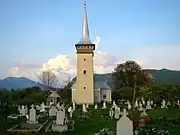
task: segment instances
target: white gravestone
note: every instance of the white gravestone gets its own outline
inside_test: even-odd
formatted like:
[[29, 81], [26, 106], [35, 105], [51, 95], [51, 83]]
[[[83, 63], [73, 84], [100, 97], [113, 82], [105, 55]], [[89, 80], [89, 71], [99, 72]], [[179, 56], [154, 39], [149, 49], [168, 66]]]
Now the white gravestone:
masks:
[[23, 104], [20, 111], [20, 115], [22, 116], [26, 116], [26, 112], [25, 107]]
[[45, 112], [45, 106], [43, 102], [40, 107], [40, 112]]
[[119, 117], [121, 112], [120, 111], [120, 107], [116, 107], [118, 108], [115, 108], [115, 113], [114, 111], [115, 114], [114, 115], [115, 119], [119, 119]]
[[111, 118], [112, 120], [113, 117], [113, 112], [114, 114], [113, 109], [112, 107], [109, 111], [109, 115]]
[[138, 106], [138, 101], [136, 99], [135, 104], [136, 109]]
[[31, 105], [31, 108], [29, 112], [29, 118], [28, 123], [35, 124], [36, 124], [39, 122], [35, 119], [37, 119], [36, 114], [36, 110], [34, 109], [34, 105]]
[[96, 110], [98, 107], [96, 103], [94, 107]]
[[65, 116], [65, 110], [64, 109], [60, 109], [57, 111], [56, 120], [56, 124], [59, 125], [63, 125], [64, 124]]
[[141, 99], [143, 105], [145, 105], [145, 100], [143, 96]]
[[133, 135], [133, 123], [126, 115], [126, 111], [124, 108], [124, 112], [122, 117], [117, 121], [116, 130], [116, 135]]
[[74, 112], [75, 110], [76, 106], [75, 108], [75, 103], [73, 101], [73, 108]]
[[51, 108], [49, 110], [49, 116], [56, 116], [57, 110], [56, 106], [51, 106]]
[[165, 102], [164, 98], [161, 104], [161, 108], [167, 108], [166, 104], [166, 100]]
[[139, 105], [139, 109], [137, 110], [142, 111], [143, 111], [143, 107], [140, 101]]
[[131, 109], [131, 105], [129, 101], [128, 103], [128, 109], [130, 110]]
[[116, 106], [116, 104], [114, 100], [113, 103], [112, 108], [115, 108]]
[[73, 111], [74, 111], [71, 106], [68, 108], [68, 111], [70, 115], [71, 119], [72, 117]]
[[151, 109], [151, 106], [150, 101], [147, 101], [147, 104], [146, 109], [149, 110]]
[[83, 112], [87, 112], [86, 105], [84, 103], [82, 106], [82, 110]]
[[103, 107], [101, 108], [106, 109], [106, 102], [103, 102]]

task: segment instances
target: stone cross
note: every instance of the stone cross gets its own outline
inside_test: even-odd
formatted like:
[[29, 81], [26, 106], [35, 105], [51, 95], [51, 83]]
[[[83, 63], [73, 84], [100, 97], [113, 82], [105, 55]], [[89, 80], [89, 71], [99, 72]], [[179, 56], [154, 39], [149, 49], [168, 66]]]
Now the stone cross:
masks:
[[36, 118], [36, 110], [34, 109], [34, 105], [32, 103], [31, 108], [29, 112], [29, 122], [33, 124], [36, 124], [37, 123]]
[[71, 119], [72, 117], [73, 111], [74, 111], [71, 106], [68, 108], [68, 111], [70, 115]]

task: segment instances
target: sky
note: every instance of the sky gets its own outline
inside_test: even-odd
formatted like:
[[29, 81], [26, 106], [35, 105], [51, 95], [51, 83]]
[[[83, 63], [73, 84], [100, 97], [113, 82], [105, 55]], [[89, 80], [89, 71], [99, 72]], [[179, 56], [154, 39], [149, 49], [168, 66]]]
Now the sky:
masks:
[[[134, 60], [144, 68], [155, 69], [160, 69], [164, 68], [176, 70], [180, 70], [180, 7], [180, 0], [95, 0], [87, 0], [87, 8], [90, 37], [91, 39], [96, 45], [94, 61], [94, 68], [96, 73], [104, 73], [113, 72], [113, 71], [117, 64], [124, 62], [127, 60]], [[0, 72], [0, 79], [10, 76], [24, 76], [37, 81], [37, 74], [44, 70], [53, 70], [61, 79], [75, 76], [76, 72], [76, 55], [75, 44], [79, 42], [81, 38], [83, 12], [83, 0], [0, 0], [0, 55], [1, 53], [0, 61], [1, 65]]]

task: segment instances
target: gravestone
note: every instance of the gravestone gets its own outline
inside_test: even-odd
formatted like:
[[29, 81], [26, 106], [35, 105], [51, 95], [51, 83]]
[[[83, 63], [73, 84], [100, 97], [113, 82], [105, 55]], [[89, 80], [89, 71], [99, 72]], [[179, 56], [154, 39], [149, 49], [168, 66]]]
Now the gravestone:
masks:
[[51, 117], [52, 116], [56, 116], [57, 110], [56, 106], [51, 106], [49, 110], [49, 116]]
[[131, 105], [129, 101], [128, 103], [128, 109], [130, 110], [131, 109]]
[[138, 101], [136, 99], [135, 104], [136, 109], [138, 106]]
[[94, 107], [96, 110], [98, 107], [96, 103]]
[[28, 123], [33, 124], [37, 124], [38, 122], [36, 119], [36, 110], [34, 109], [34, 105], [31, 105], [31, 108], [29, 112], [29, 118]]
[[45, 112], [45, 106], [43, 102], [40, 107], [40, 112]]
[[115, 114], [114, 115], [115, 119], [119, 119], [119, 117], [121, 112], [120, 111], [120, 107], [116, 107], [118, 108], [115, 108], [115, 113], [114, 111]]
[[165, 102], [164, 98], [161, 104], [161, 108], [167, 108], [166, 104], [166, 100]]
[[66, 119], [65, 112], [65, 107], [64, 109], [61, 105], [60, 107], [61, 108], [57, 110], [56, 120], [57, 121], [53, 122], [52, 127], [52, 131], [57, 132], [63, 132], [68, 131], [68, 127], [66, 121], [65, 123]]
[[82, 106], [82, 110], [83, 112], [87, 112], [86, 105], [84, 103]]
[[22, 116], [26, 116], [26, 112], [25, 107], [23, 104], [20, 111], [20, 115]]
[[140, 101], [139, 106], [138, 110], [140, 111], [143, 111], [143, 107]]
[[70, 115], [71, 119], [72, 117], [73, 111], [74, 111], [71, 106], [68, 108], [68, 111]]
[[149, 110], [151, 109], [151, 106], [150, 101], [147, 101], [147, 104], [146, 109]]
[[133, 135], [133, 123], [126, 115], [126, 111], [124, 108], [124, 112], [122, 117], [117, 121], [116, 130], [116, 135]]
[[103, 107], [101, 108], [106, 109], [107, 107], [106, 106], [106, 102], [103, 102]]
[[64, 124], [65, 116], [65, 110], [63, 109], [61, 109], [57, 111], [56, 120], [56, 124], [59, 125], [63, 125]]
[[75, 110], [76, 106], [75, 108], [75, 103], [73, 101], [73, 108], [74, 112]]
[[114, 114], [113, 109], [112, 107], [109, 111], [109, 115], [111, 118], [112, 120], [113, 117], [113, 112]]

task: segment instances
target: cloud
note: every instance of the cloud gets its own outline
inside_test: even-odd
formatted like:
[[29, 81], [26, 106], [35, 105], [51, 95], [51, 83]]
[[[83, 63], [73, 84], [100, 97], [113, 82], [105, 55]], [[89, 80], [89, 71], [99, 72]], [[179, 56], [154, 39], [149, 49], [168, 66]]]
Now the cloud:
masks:
[[32, 63], [22, 62], [17, 62], [15, 65], [15, 67], [30, 68], [40, 68], [41, 66], [41, 64]]
[[[97, 44], [96, 45], [96, 49], [94, 53], [94, 69], [95, 73], [99, 73], [101, 74], [106, 73], [110, 73], [113, 71], [117, 64], [122, 63], [128, 60], [133, 60], [135, 61], [144, 68], [153, 68], [160, 69], [164, 68], [175, 69], [180, 69], [180, 56], [179, 49], [180, 51], [180, 46], [176, 45], [154, 45], [150, 46], [134, 45], [119, 45], [117, 49], [117, 51], [112, 54], [107, 52], [100, 51], [100, 44], [101, 38], [97, 35], [96, 38], [93, 43]], [[50, 70], [54, 72], [59, 78], [61, 82], [63, 82], [69, 78], [73, 78], [76, 74], [76, 56], [64, 55], [59, 54], [55, 57], [49, 59], [42, 64], [33, 64], [25, 62], [23, 64], [22, 62], [17, 64], [12, 68], [8, 71], [8, 75], [11, 76], [24, 76], [28, 77], [33, 78], [37, 81], [37, 77], [33, 74], [35, 73], [39, 73], [42, 71], [46, 70]]]
[[23, 71], [20, 71], [19, 67], [12, 67], [8, 72], [9, 77], [10, 76], [14, 76], [18, 77], [23, 76], [28, 76], [28, 73]]

